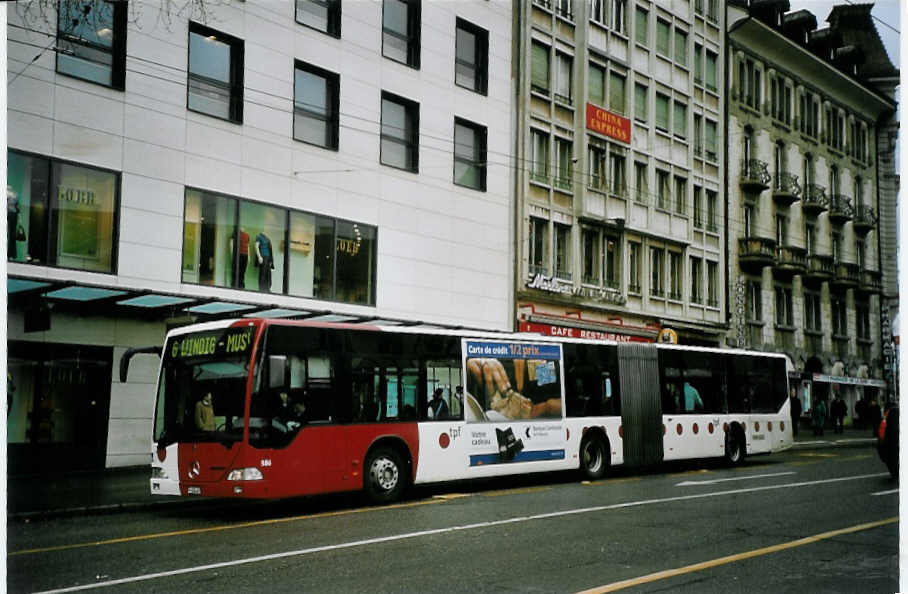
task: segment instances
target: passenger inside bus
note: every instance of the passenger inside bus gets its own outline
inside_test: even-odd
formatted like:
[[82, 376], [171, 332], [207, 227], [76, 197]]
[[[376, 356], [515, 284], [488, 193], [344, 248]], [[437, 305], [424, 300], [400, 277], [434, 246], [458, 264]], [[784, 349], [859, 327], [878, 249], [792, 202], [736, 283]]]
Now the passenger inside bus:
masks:
[[212, 395], [209, 391], [196, 404], [194, 417], [196, 428], [202, 431], [215, 431], [215, 426], [214, 411], [212, 401]]
[[684, 399], [684, 411], [689, 412], [702, 411], [704, 408], [704, 404], [696, 388], [688, 382], [685, 381], [683, 389]]
[[434, 390], [431, 400], [429, 402], [428, 417], [432, 420], [441, 420], [449, 418], [448, 406], [444, 399], [443, 400], [444, 389], [439, 387]]

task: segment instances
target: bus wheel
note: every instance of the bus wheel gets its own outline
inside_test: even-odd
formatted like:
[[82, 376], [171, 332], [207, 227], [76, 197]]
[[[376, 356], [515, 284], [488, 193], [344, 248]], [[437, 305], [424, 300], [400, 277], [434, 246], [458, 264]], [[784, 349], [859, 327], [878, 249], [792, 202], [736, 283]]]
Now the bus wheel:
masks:
[[734, 427], [730, 427], [726, 435], [725, 442], [725, 458], [729, 465], [735, 466], [740, 465], [745, 456], [745, 445], [740, 430]]
[[365, 467], [366, 473], [364, 480], [364, 486], [367, 497], [374, 503], [383, 504], [399, 499], [406, 484], [405, 467], [399, 455], [391, 448], [379, 448], [369, 453]]
[[584, 439], [580, 447], [581, 470], [587, 479], [592, 480], [597, 480], [602, 478], [606, 473], [608, 465], [608, 451], [606, 445], [600, 437], [594, 435]]

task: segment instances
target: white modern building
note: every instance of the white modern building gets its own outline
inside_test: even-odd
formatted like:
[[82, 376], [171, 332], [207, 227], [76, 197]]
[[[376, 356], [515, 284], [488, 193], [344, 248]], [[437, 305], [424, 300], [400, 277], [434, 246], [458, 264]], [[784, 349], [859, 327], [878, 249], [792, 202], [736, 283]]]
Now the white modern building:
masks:
[[[818, 29], [815, 16], [807, 11], [788, 12], [788, 0], [742, 1], [729, 4], [728, 237], [731, 325], [728, 342], [734, 346], [786, 352], [794, 362], [805, 410], [840, 393], [848, 405], [849, 419], [859, 399], [879, 401], [886, 396], [881, 345], [881, 262], [894, 259], [894, 242], [880, 243], [880, 208], [888, 203], [892, 212], [895, 196], [888, 196], [894, 144], [883, 143], [896, 107], [892, 91], [883, 92], [867, 79], [884, 72], [890, 80], [896, 75], [869, 17], [870, 6], [834, 9], [830, 27]], [[837, 11], [857, 9], [868, 34], [846, 43], [838, 26]]]
[[554, 335], [649, 341], [669, 337], [685, 344], [721, 345], [726, 331], [723, 121], [725, 106], [725, 4], [716, 0], [527, 0], [514, 7], [520, 35], [515, 40], [515, 68], [519, 71], [517, 149], [521, 162], [517, 183], [516, 315], [520, 329]]
[[[10, 5], [8, 30], [8, 320], [9, 471], [37, 471], [50, 459], [56, 468], [104, 468], [148, 462], [157, 360], [152, 354], [134, 358], [128, 383], [119, 382], [119, 355], [128, 347], [161, 344], [168, 326], [225, 315], [295, 316], [334, 321], [456, 325], [507, 330], [513, 327], [513, 168], [511, 163], [513, 114], [511, 57], [512, 9], [511, 1], [463, 0], [456, 2], [312, 0], [254, 0], [212, 3], [199, 0], [192, 14], [162, 14], [168, 3], [65, 0]], [[45, 13], [25, 11], [26, 5], [49, 7]]]

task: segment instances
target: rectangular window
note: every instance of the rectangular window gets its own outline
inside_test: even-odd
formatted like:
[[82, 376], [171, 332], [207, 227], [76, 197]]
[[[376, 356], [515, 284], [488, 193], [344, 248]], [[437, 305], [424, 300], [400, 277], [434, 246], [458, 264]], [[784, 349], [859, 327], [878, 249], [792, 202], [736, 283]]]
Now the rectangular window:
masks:
[[560, 279], [571, 280], [571, 273], [570, 269], [571, 257], [570, 247], [571, 239], [571, 226], [554, 223], [554, 238], [555, 276]]
[[762, 104], [761, 93], [761, 72], [753, 60], [747, 58], [740, 62], [739, 67], [739, 72], [740, 100], [745, 104], [753, 109], [759, 110]]
[[676, 137], [684, 139], [687, 135], [687, 108], [686, 104], [676, 101], [675, 100], [674, 105], [673, 124], [674, 122], [674, 133]]
[[529, 269], [530, 275], [534, 275], [539, 274], [546, 275], [548, 271], [547, 244], [547, 237], [548, 221], [539, 218], [530, 217], [529, 242]]
[[755, 322], [759, 322], [763, 320], [762, 311], [762, 289], [759, 281], [747, 281], [747, 321]]
[[635, 37], [637, 43], [644, 46], [648, 46], [648, 24], [649, 12], [645, 9], [639, 6], [637, 6], [635, 10]]
[[455, 83], [460, 86], [484, 95], [487, 93], [488, 68], [488, 31], [472, 24], [458, 17], [456, 27], [455, 72]]
[[626, 0], [611, 0], [611, 15], [612, 19], [611, 24], [614, 31], [621, 34], [625, 34], [626, 28], [625, 20], [626, 16]]
[[383, 43], [382, 52], [385, 57], [418, 69], [420, 65], [420, 0], [383, 0]]
[[702, 188], [695, 185], [693, 189], [693, 225], [695, 229], [703, 229], [704, 225], [704, 213], [702, 201]]
[[710, 91], [717, 91], [717, 67], [718, 55], [706, 49], [705, 60], [705, 85]]
[[8, 261], [105, 273], [116, 273], [116, 242], [118, 221], [120, 176], [116, 173], [35, 156], [8, 151], [7, 175]]
[[599, 285], [600, 281], [599, 276], [599, 232], [591, 229], [585, 229], [582, 236], [583, 248], [583, 283], [595, 285]]
[[635, 162], [634, 166], [635, 170], [635, 197], [636, 201], [642, 204], [646, 204], [649, 202], [648, 197], [649, 193], [648, 190], [647, 167], [647, 163]]
[[598, 23], [603, 26], [607, 26], [607, 18], [606, 5], [608, 0], [590, 0], [590, 20]]
[[671, 40], [671, 24], [661, 19], [657, 19], [657, 27], [656, 31], [657, 35], [656, 44], [657, 53], [663, 56], [670, 58], [671, 56], [671, 48], [670, 44]]
[[650, 247], [650, 295], [660, 297], [664, 296], [665, 291], [664, 282], [665, 275], [664, 254], [664, 249], [660, 248]]
[[656, 169], [657, 196], [657, 208], [668, 210], [671, 206], [670, 183], [670, 177], [668, 172]]
[[683, 66], [687, 66], [687, 33], [676, 28], [675, 31], [675, 41], [674, 54], [675, 62]]
[[534, 40], [531, 47], [531, 90], [547, 95], [549, 94], [549, 69], [550, 51], [548, 46]]
[[568, 105], [572, 105], [572, 60], [571, 56], [560, 52], [556, 52], [556, 63], [555, 100]]
[[863, 240], [856, 240], [855, 244], [856, 254], [856, 263], [862, 271], [865, 269], [865, 255], [866, 251], [865, 244]]
[[622, 115], [626, 113], [626, 80], [625, 76], [615, 72], [610, 72], [609, 83], [609, 101], [611, 111]]
[[382, 96], [381, 129], [381, 151], [380, 160], [382, 164], [415, 172], [418, 171], [419, 111], [419, 104], [383, 91]]
[[669, 106], [670, 100], [667, 96], [657, 92], [656, 95], [655, 107], [656, 115], [656, 128], [664, 132], [668, 132], [669, 128]]
[[788, 245], [788, 220], [786, 216], [782, 215], [776, 215], [776, 242], [779, 247]]
[[693, 119], [694, 126], [693, 128], [694, 154], [699, 157], [703, 154], [703, 120], [701, 114], [694, 114]]
[[708, 160], [715, 161], [717, 160], [718, 151], [717, 144], [717, 122], [707, 119], [705, 122], [704, 146], [705, 150], [705, 155]]
[[531, 148], [532, 152], [531, 157], [531, 166], [530, 177], [532, 181], [549, 184], [548, 167], [549, 167], [548, 146], [549, 135], [545, 132], [533, 129], [531, 132]]
[[588, 100], [592, 103], [601, 106], [605, 106], [605, 69], [590, 62], [588, 74]]
[[703, 47], [700, 43], [695, 43], [694, 48], [694, 82], [697, 84], [702, 84], [703, 80]]
[[691, 285], [691, 290], [690, 299], [691, 303], [702, 304], [702, 259], [698, 257], [690, 257]]
[[837, 232], [833, 232], [831, 235], [832, 255], [834, 262], [838, 263], [842, 259], [841, 233]]
[[776, 326], [793, 327], [793, 309], [792, 290], [786, 287], [775, 287], [776, 307]]
[[610, 190], [612, 194], [623, 197], [626, 195], [626, 181], [625, 158], [622, 154], [611, 153], [611, 183]]
[[298, 61], [295, 68], [294, 103], [294, 128], [293, 133], [295, 139], [322, 147], [337, 150], [338, 144], [339, 120], [338, 116], [339, 90], [339, 75]]
[[856, 330], [857, 338], [861, 340], [867, 341], [871, 340], [870, 329], [870, 324], [869, 307], [865, 304], [856, 304]]
[[805, 328], [810, 331], [817, 332], [822, 332], [822, 315], [820, 295], [815, 293], [810, 293], [804, 292], [805, 323]]
[[816, 235], [815, 225], [810, 223], [805, 223], [805, 246], [807, 251], [807, 255], [810, 256], [815, 254], [815, 233]]
[[686, 185], [687, 180], [684, 178], [675, 176], [675, 212], [679, 214], [686, 214], [686, 200], [687, 196]]
[[743, 207], [743, 223], [744, 227], [745, 237], [753, 237], [753, 232], [754, 206], [751, 204], [745, 204]]
[[84, 0], [59, 3], [57, 33], [56, 72], [120, 90], [125, 89], [125, 72], [127, 17], [127, 3], [107, 2], [103, 0]]
[[833, 298], [830, 302], [831, 307], [832, 327], [832, 335], [838, 337], [847, 337], [848, 333], [847, 318], [847, 309], [845, 300], [837, 298]]
[[641, 249], [640, 244], [635, 242], [628, 242], [628, 290], [630, 293], [641, 294], [641, 289], [640, 253]]
[[454, 184], [463, 186], [482, 191], [486, 191], [486, 171], [487, 131], [486, 127], [455, 117], [454, 141], [455, 145], [454, 158]]
[[669, 251], [669, 277], [668, 298], [679, 302], [682, 298], [682, 274], [681, 253]]
[[707, 305], [710, 307], [718, 307], [718, 263], [714, 261], [707, 261]]
[[336, 37], [340, 37], [341, 7], [341, 0], [296, 0], [296, 21], [299, 23]]
[[573, 20], [572, 4], [572, 0], [554, 0], [556, 14], [568, 20]]
[[189, 23], [189, 57], [187, 107], [191, 110], [238, 123], [242, 123], [243, 101], [243, 41], [195, 23]]
[[635, 83], [635, 109], [634, 116], [636, 120], [645, 123], [648, 117], [648, 87], [639, 83]]
[[706, 190], [706, 208], [707, 206], [706, 227], [707, 231], [714, 232], [718, 231], [717, 217], [718, 205], [718, 195], [716, 191], [710, 190]]
[[619, 267], [620, 255], [618, 247], [618, 242], [616, 238], [605, 235], [604, 238], [603, 266], [605, 273], [605, 283], [607, 287], [617, 289], [619, 286]]
[[554, 182], [555, 186], [561, 189], [570, 191], [572, 188], [573, 170], [573, 152], [572, 148], [573, 144], [571, 140], [555, 137], [555, 144], [557, 164], [558, 165]]
[[602, 147], [590, 144], [588, 148], [589, 164], [589, 187], [598, 190], [605, 191], [607, 188], [607, 151]]

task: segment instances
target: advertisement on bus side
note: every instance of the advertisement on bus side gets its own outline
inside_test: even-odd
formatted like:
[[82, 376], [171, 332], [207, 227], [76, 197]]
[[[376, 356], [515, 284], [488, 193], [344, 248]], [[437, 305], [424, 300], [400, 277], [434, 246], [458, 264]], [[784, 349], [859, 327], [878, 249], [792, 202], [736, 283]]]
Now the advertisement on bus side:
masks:
[[564, 458], [564, 430], [562, 420], [562, 353], [560, 344], [464, 340], [463, 346], [466, 386], [464, 409], [470, 447], [470, 466], [513, 462], [556, 460]]

